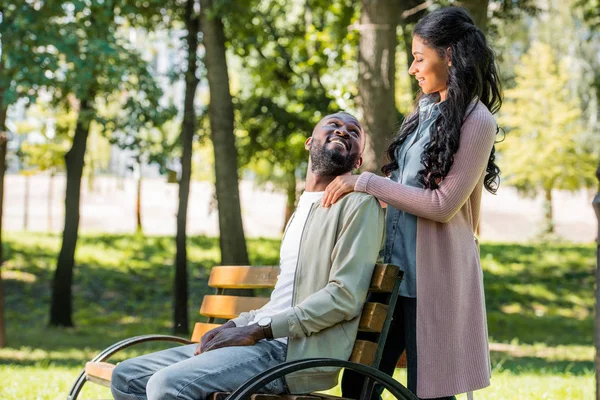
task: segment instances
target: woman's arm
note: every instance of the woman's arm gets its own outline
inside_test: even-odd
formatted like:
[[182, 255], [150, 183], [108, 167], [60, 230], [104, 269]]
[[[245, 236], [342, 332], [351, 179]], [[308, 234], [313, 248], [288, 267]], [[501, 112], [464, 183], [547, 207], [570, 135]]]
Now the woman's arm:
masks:
[[355, 185], [354, 190], [368, 193], [396, 208], [417, 216], [444, 223], [449, 221], [460, 209], [465, 203], [479, 181], [486, 168], [495, 139], [497, 128], [495, 121], [486, 109], [477, 108], [464, 122], [461, 132], [459, 149], [455, 155], [453, 164], [448, 174], [435, 190], [418, 188], [404, 185], [368, 172], [361, 174]]

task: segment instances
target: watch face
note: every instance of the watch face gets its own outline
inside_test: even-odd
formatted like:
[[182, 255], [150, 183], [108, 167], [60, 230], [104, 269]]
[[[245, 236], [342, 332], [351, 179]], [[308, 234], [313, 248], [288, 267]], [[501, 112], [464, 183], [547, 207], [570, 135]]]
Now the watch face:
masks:
[[258, 325], [262, 327], [265, 327], [270, 325], [272, 320], [271, 317], [263, 317], [258, 321]]

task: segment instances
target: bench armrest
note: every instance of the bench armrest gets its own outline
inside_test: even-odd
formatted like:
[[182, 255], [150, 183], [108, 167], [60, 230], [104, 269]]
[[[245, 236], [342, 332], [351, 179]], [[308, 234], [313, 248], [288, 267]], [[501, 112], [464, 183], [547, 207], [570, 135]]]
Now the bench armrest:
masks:
[[[110, 346], [103, 350], [90, 361], [93, 362], [102, 362], [108, 360], [113, 355], [122, 350], [135, 345], [148, 342], [154, 342], [158, 341], [179, 343], [182, 344], [191, 344], [195, 342], [180, 337], [168, 335], [148, 334], [150, 335], [141, 335], [122, 340]], [[75, 400], [86, 381], [86, 375], [85, 368], [83, 368], [71, 389], [69, 392], [67, 399], [70, 400]]]
[[230, 395], [226, 400], [250, 400], [250, 396], [270, 382], [293, 372], [316, 367], [339, 367], [353, 370], [371, 379], [375, 383], [379, 384], [389, 391], [396, 399], [405, 400], [419, 400], [416, 396], [401, 384], [388, 375], [372, 367], [339, 359], [327, 358], [313, 358], [286, 362], [269, 369], [257, 375], [249, 380]]

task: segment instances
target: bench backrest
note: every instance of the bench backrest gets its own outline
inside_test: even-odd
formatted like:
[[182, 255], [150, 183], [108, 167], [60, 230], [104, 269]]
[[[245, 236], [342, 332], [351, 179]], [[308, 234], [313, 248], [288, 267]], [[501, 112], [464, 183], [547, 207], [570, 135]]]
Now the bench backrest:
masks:
[[[243, 266], [216, 266], [211, 269], [208, 285], [216, 289], [215, 295], [205, 295], [200, 310], [200, 314], [208, 318], [207, 322], [196, 323], [191, 341], [198, 342], [205, 333], [220, 325], [215, 323], [215, 319], [230, 319], [236, 317], [241, 313], [260, 308], [270, 301], [268, 297], [235, 296], [223, 294], [226, 289], [270, 289], [274, 288], [279, 272], [279, 267], [263, 266], [259, 267]], [[359, 336], [355, 342], [350, 361], [372, 366], [378, 368], [382, 356], [383, 346], [391, 321], [403, 272], [396, 266], [389, 264], [376, 264], [370, 284], [369, 291], [372, 295], [369, 301], [364, 305], [359, 324]]]

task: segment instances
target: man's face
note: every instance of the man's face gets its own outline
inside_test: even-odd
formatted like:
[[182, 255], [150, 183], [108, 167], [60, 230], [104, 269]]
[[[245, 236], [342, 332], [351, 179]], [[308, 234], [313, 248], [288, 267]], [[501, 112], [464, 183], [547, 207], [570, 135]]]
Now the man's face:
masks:
[[338, 176], [352, 171], [352, 169], [360, 167], [362, 160], [361, 156], [364, 146], [365, 139], [363, 130], [356, 118], [346, 113], [336, 113], [325, 117], [316, 126], [311, 137], [307, 139], [305, 147], [310, 151], [311, 161], [311, 169], [314, 174], [328, 176]]

